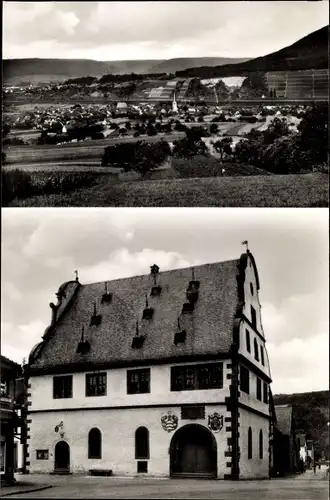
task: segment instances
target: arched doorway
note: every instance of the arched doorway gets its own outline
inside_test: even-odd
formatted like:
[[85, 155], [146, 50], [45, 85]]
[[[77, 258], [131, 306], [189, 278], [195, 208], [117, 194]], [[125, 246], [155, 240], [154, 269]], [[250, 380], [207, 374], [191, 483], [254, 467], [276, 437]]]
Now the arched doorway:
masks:
[[55, 449], [55, 471], [61, 471], [65, 472], [66, 471], [68, 472], [70, 468], [70, 449], [68, 444], [64, 441], [61, 441], [56, 444]]
[[217, 446], [216, 441], [212, 433], [206, 428], [198, 424], [189, 424], [177, 430], [172, 438], [170, 446], [170, 477], [201, 477], [210, 478], [217, 477]]

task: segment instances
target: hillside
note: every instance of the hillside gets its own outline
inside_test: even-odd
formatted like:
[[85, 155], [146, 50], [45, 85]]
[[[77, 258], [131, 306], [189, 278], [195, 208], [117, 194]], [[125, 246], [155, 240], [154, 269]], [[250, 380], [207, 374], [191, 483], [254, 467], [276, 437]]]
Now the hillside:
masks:
[[304, 37], [291, 45], [273, 53], [237, 64], [227, 64], [220, 66], [206, 66], [198, 68], [192, 67], [186, 70], [177, 72], [175, 76], [184, 77], [192, 77], [209, 78], [235, 76], [242, 76], [252, 72], [261, 72], [314, 69], [328, 69], [328, 43], [329, 25], [324, 27]]
[[5, 59], [3, 62], [3, 79], [5, 84], [17, 85], [24, 83], [41, 83], [60, 82], [68, 79], [89, 76], [101, 77], [105, 74], [126, 74], [135, 73], [139, 74], [162, 73], [171, 73], [191, 67], [202, 66], [207, 64], [211, 66], [245, 61], [248, 59], [210, 58], [181, 58], [165, 60], [138, 60], [116, 61], [99, 61], [83, 59]]
[[176, 58], [163, 61], [155, 65], [150, 69], [149, 73], [173, 73], [184, 70], [190, 68], [195, 68], [207, 65], [212, 67], [238, 63], [248, 61], [248, 58], [234, 58], [212, 57], [201, 57], [199, 58]]
[[288, 404], [294, 406], [294, 414], [295, 426], [297, 430], [301, 430], [306, 433], [309, 439], [313, 439], [315, 442], [316, 455], [320, 455], [323, 451], [329, 459], [329, 428], [327, 424], [329, 421], [329, 391], [320, 391], [316, 392], [311, 392], [292, 394], [282, 394], [274, 395], [274, 405]]

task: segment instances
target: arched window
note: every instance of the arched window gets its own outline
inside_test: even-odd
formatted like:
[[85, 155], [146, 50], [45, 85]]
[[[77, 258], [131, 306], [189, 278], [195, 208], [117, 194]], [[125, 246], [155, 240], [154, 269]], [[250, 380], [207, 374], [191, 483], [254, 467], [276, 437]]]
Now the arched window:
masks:
[[259, 361], [259, 357], [258, 344], [256, 338], [254, 340], [254, 356], [257, 361]]
[[145, 427], [140, 427], [136, 430], [135, 435], [135, 458], [138, 459], [149, 459], [149, 432], [147, 428]]
[[98, 459], [102, 458], [101, 446], [102, 442], [102, 438], [101, 431], [97, 428], [92, 428], [89, 433], [88, 438], [88, 458], [91, 459]]
[[251, 427], [249, 427], [248, 432], [248, 459], [252, 459], [252, 431]]
[[263, 433], [261, 429], [259, 432], [259, 458], [262, 459], [263, 459]]

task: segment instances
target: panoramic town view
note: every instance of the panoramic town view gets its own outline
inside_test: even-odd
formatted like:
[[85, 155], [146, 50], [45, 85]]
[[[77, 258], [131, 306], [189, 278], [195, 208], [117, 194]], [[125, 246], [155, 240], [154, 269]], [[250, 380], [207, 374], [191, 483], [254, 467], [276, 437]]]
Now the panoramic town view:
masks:
[[329, 498], [329, 194], [328, 117], [329, 95], [328, 41], [328, 1], [110, 1], [3, 1], [3, 53], [1, 167], [1, 217], [0, 496], [15, 498], [118, 498], [252, 500], [325, 500]]
[[[328, 203], [327, 185], [328, 179], [327, 141], [328, 137], [328, 29], [321, 14], [326, 14], [327, 2], [318, 2], [324, 6], [308, 6], [309, 12], [319, 14], [311, 25], [319, 29], [304, 29], [301, 36], [290, 34], [290, 25], [281, 29], [281, 34], [266, 54], [258, 43], [238, 44], [242, 34], [233, 36], [232, 44], [246, 57], [188, 57], [160, 59], [102, 61], [93, 59], [41, 58], [17, 58], [18, 50], [3, 62], [3, 115], [2, 158], [3, 206], [223, 206], [277, 206], [326, 207]], [[70, 28], [70, 9], [63, 9], [63, 44], [72, 42], [74, 31], [84, 24], [83, 12], [71, 13], [77, 25]], [[9, 22], [16, 13], [14, 2], [3, 11]], [[49, 15], [46, 6], [36, 9], [36, 19]], [[221, 53], [221, 49], [207, 47], [208, 53]], [[160, 28], [161, 38], [166, 36], [167, 24]], [[231, 51], [227, 41], [223, 50], [225, 55]], [[191, 49], [183, 46], [180, 53], [190, 53]], [[176, 30], [180, 30], [180, 18], [175, 20]], [[102, 8], [94, 13], [100, 21]], [[185, 8], [176, 14], [187, 15]], [[8, 40], [19, 35], [7, 34]], [[46, 41], [49, 35], [42, 33]], [[189, 34], [182, 33], [183, 40]], [[150, 35], [156, 36], [152, 28]]]

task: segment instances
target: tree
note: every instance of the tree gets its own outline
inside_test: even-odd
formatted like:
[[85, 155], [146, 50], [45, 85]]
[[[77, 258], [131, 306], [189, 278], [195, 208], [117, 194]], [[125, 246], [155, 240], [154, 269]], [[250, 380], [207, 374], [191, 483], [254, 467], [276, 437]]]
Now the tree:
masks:
[[231, 155], [232, 153], [231, 145], [233, 141], [232, 137], [225, 137], [215, 142], [214, 145], [215, 150], [220, 154], [221, 161], [223, 160], [224, 154]]
[[309, 152], [312, 161], [316, 164], [327, 162], [328, 142], [328, 103], [320, 103], [308, 109], [305, 113], [298, 127], [298, 131], [300, 134], [300, 146], [302, 151]]
[[216, 134], [218, 131], [218, 125], [216, 123], [212, 123], [210, 127], [210, 133], [212, 134]]
[[171, 153], [171, 149], [166, 141], [158, 141], [150, 144], [143, 141], [138, 141], [134, 143], [127, 143], [114, 145], [106, 148], [102, 160], [102, 167], [110, 164], [114, 166], [119, 167], [126, 171], [134, 170], [144, 176], [149, 172], [161, 165]]
[[274, 118], [267, 129], [263, 133], [263, 140], [264, 144], [271, 144], [277, 139], [290, 135], [290, 130], [286, 120], [278, 118]]
[[206, 136], [206, 133], [202, 127], [191, 128], [186, 130], [186, 137], [180, 140], [174, 142], [173, 147], [173, 152], [176, 156], [186, 158], [190, 158], [197, 155], [208, 155], [207, 145], [202, 141], [202, 137]]

